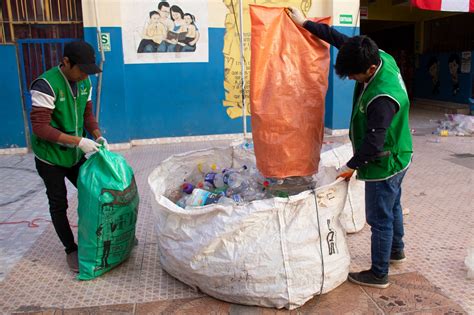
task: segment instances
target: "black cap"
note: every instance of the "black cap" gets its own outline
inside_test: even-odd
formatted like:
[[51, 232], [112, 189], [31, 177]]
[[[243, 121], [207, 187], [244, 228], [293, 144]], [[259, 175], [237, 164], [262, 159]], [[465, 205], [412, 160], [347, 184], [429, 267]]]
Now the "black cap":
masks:
[[64, 57], [68, 57], [71, 62], [79, 67], [84, 73], [89, 74], [95, 74], [101, 72], [100, 68], [96, 65], [95, 60], [95, 51], [91, 45], [84, 41], [74, 41], [66, 44], [64, 48]]

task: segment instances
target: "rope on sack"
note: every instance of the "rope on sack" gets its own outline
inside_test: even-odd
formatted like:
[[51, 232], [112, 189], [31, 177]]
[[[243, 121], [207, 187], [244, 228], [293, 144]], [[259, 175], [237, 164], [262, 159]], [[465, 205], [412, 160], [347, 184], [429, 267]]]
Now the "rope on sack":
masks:
[[289, 267], [288, 257], [288, 253], [285, 242], [284, 241], [286, 237], [285, 233], [284, 232], [284, 224], [282, 216], [282, 213], [285, 213], [286, 208], [289, 202], [289, 197], [282, 211], [278, 211], [277, 214], [279, 223], [280, 231], [280, 242], [282, 251], [283, 261], [287, 286], [288, 301], [288, 305], [290, 306], [292, 302], [292, 294], [290, 289], [291, 287], [291, 283], [289, 275], [290, 265]]
[[[354, 217], [355, 217], [354, 210], [353, 200], [352, 195], [348, 188], [347, 195], [351, 211], [351, 220], [353, 224], [355, 232], [357, 229], [356, 223]], [[342, 164], [341, 159], [336, 152], [336, 149], [334, 148], [333, 147], [332, 151], [338, 162], [339, 167], [341, 167]]]
[[323, 290], [325, 274], [324, 264], [323, 249], [321, 233], [321, 230], [319, 216], [319, 212], [317, 200], [316, 192], [314, 188], [313, 187], [312, 192], [314, 197], [315, 203], [315, 208], [317, 216], [318, 228], [318, 230], [320, 245], [321, 263], [322, 273], [321, 288], [320, 286], [319, 296], [321, 296]]

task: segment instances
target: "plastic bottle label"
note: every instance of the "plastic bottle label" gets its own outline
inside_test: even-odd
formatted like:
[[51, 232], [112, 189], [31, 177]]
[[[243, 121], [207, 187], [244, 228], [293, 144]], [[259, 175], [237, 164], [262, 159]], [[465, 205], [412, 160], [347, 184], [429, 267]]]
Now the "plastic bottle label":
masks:
[[205, 174], [205, 176], [204, 181], [209, 183], [214, 187], [215, 187], [214, 182], [214, 178], [215, 180], [216, 173], [212, 172]]
[[201, 206], [210, 204], [215, 203], [222, 197], [222, 194], [218, 194], [209, 192], [201, 189], [194, 189], [194, 190], [187, 204], [191, 206]]

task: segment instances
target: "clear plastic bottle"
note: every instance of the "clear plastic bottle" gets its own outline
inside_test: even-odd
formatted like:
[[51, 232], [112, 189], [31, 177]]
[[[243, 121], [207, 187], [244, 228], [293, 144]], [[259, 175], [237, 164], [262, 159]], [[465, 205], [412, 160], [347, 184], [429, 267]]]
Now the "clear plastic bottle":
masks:
[[233, 199], [223, 196], [222, 196], [218, 199], [217, 204], [228, 205], [234, 205], [235, 203]]
[[198, 188], [209, 191], [212, 191], [214, 188], [212, 184], [208, 182], [204, 181], [200, 182], [195, 186]]
[[224, 176], [225, 175], [221, 172], [222, 173], [218, 173], [215, 175], [213, 183], [215, 188], [221, 188], [225, 187]]
[[249, 188], [249, 184], [246, 178], [242, 175], [240, 173], [234, 172], [235, 173], [228, 174], [227, 179], [226, 181], [228, 186], [227, 193], [228, 196], [231, 195], [243, 193]]
[[187, 204], [187, 200], [192, 196], [188, 194], [186, 194], [182, 196], [176, 203], [176, 204], [182, 208], [185, 208]]
[[220, 172], [218, 173], [214, 172], [210, 172], [205, 175], [204, 182], [205, 182], [209, 183], [212, 187], [213, 188], [222, 188], [225, 186], [224, 179], [224, 174]]

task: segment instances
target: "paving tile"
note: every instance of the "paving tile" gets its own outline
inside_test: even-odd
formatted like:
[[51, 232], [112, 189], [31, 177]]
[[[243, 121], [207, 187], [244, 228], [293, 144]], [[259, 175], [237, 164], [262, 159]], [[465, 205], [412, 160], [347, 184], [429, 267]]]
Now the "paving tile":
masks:
[[152, 314], [183, 314], [229, 314], [231, 304], [208, 297], [202, 297], [198, 298], [195, 298], [154, 302], [149, 303], [137, 304], [135, 314], [139, 315]]
[[367, 287], [362, 287], [363, 289], [378, 306], [386, 313], [400, 313], [420, 311], [428, 311], [432, 309], [437, 309], [442, 307], [452, 309], [463, 314], [464, 310], [447, 297], [436, 287], [432, 284], [424, 277], [418, 273], [414, 272], [389, 277], [391, 284], [387, 289], [379, 289]]
[[97, 315], [106, 314], [123, 315], [134, 314], [134, 310], [135, 306], [134, 304], [116, 304], [118, 305], [113, 305], [94, 307], [90, 307], [70, 309], [64, 309], [63, 315]]
[[[32, 307], [29, 311], [26, 307], [25, 310], [26, 311], [16, 311], [11, 314], [19, 314], [38, 315], [61, 315], [63, 314], [63, 310], [58, 308], [53, 308], [43, 309]], [[38, 310], [33, 310], [36, 309]]]
[[456, 308], [450, 307], [440, 307], [442, 308], [437, 308], [426, 310], [411, 312], [403, 313], [403, 315], [464, 315], [469, 314]]
[[[331, 292], [315, 297], [298, 309], [298, 313], [309, 314], [346, 314], [350, 313], [357, 314], [384, 314], [381, 310], [366, 293], [362, 290], [360, 286], [355, 285], [346, 281], [340, 286]], [[340, 302], [344, 300], [344, 304]]]

